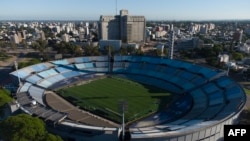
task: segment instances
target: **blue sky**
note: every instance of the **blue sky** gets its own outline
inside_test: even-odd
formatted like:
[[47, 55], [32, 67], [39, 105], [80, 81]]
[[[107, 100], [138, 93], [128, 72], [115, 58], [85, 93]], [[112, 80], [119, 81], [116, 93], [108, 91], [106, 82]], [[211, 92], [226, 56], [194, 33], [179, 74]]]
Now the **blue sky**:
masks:
[[[250, 19], [250, 0], [117, 0], [117, 12], [122, 9], [128, 9], [130, 15], [144, 15], [147, 20], [224, 20], [231, 19], [235, 20], [240, 19]], [[0, 20], [98, 20], [101, 15], [116, 15], [116, 0], [0, 0]]]

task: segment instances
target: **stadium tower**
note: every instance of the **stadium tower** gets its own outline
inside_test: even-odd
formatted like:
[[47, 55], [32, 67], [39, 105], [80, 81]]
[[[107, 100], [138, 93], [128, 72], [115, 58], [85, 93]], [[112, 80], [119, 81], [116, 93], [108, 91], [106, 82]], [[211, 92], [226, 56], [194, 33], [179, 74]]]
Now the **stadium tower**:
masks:
[[169, 49], [168, 53], [169, 59], [173, 59], [174, 44], [174, 32], [173, 25], [172, 23], [169, 35]]

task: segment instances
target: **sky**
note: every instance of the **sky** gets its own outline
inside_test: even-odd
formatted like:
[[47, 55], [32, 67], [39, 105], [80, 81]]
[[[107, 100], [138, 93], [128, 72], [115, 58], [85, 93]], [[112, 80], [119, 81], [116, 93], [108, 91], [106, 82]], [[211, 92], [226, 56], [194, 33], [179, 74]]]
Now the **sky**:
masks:
[[250, 0], [0, 0], [0, 20], [99, 20], [100, 15], [115, 15], [119, 14], [119, 10], [123, 9], [127, 9], [129, 11], [129, 15], [145, 16], [146, 20], [215, 20], [250, 20]]

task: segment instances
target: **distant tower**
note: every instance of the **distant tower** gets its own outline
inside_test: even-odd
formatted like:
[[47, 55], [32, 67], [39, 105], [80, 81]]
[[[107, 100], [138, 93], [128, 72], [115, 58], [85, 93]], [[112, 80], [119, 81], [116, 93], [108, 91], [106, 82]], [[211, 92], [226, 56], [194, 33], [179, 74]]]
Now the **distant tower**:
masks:
[[88, 37], [89, 33], [89, 23], [87, 21], [85, 25], [86, 25], [86, 34]]
[[174, 30], [173, 25], [172, 23], [169, 35], [169, 48], [168, 55], [169, 59], [173, 59], [174, 44]]

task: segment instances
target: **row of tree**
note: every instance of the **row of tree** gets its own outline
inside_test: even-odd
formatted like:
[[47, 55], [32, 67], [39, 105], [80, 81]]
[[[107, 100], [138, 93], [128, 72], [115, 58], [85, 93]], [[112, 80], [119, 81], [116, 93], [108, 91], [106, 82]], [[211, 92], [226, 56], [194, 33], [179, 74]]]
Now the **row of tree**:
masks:
[[48, 132], [46, 129], [45, 123], [40, 119], [35, 117], [33, 117], [27, 114], [17, 114], [19, 115], [9, 117], [5, 120], [1, 122], [0, 123], [0, 138], [1, 138], [5, 141], [63, 141], [60, 136], [55, 135]]
[[2, 139], [5, 141], [62, 141], [62, 139], [58, 136], [50, 133], [46, 130], [46, 126], [44, 122], [40, 119], [36, 117], [33, 117], [27, 114], [18, 114], [20, 115], [6, 117], [5, 111], [8, 103], [12, 101], [13, 100], [10, 95], [10, 94], [7, 90], [0, 88], [0, 119], [3, 119], [3, 121], [0, 121], [0, 140]]
[[[98, 46], [92, 46], [88, 45], [84, 47], [81, 47], [81, 46], [71, 42], [67, 42], [61, 41], [61, 42], [54, 45], [52, 49], [58, 53], [64, 55], [62, 56], [78, 57], [83, 55], [88, 56], [97, 56], [103, 54], [107, 55], [109, 52], [113, 54], [118, 53], [123, 55], [134, 54], [139, 55], [143, 55], [143, 53], [141, 50], [141, 48], [137, 49], [133, 47], [130, 46], [126, 47], [121, 47], [119, 51], [117, 52], [115, 52], [113, 47], [111, 46], [101, 51]], [[44, 40], [38, 40], [35, 42], [33, 42], [31, 47], [34, 49], [39, 51], [41, 55], [45, 58], [47, 58], [48, 52], [48, 42]]]
[[185, 57], [183, 58], [197, 59], [201, 58], [205, 58], [206, 61], [209, 65], [219, 67], [220, 64], [218, 60], [218, 55], [222, 53], [226, 53], [229, 54], [231, 60], [240, 61], [244, 58], [244, 54], [236, 51], [233, 48], [229, 47], [224, 47], [220, 44], [218, 45], [214, 45], [214, 47], [209, 48], [211, 47], [196, 48], [186, 51], [180, 51], [181, 56]]

